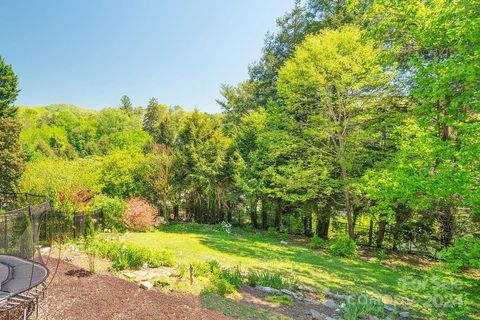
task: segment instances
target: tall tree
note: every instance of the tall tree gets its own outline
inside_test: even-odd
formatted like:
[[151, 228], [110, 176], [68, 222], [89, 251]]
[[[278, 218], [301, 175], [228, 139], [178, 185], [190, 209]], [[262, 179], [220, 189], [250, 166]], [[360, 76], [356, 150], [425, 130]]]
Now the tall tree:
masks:
[[336, 166], [335, 172], [338, 176], [343, 194], [343, 203], [347, 218], [349, 236], [354, 238], [353, 202], [350, 184], [353, 176], [361, 170], [361, 161], [363, 154], [362, 130], [367, 126], [378, 107], [382, 105], [382, 100], [390, 79], [378, 62], [380, 51], [375, 48], [372, 42], [362, 43], [360, 30], [353, 26], [346, 26], [336, 30], [326, 30], [316, 36], [309, 36], [297, 49], [293, 57], [285, 65], [279, 73], [278, 92], [287, 110], [293, 115], [300, 125], [316, 144], [319, 152], [329, 155]]
[[20, 138], [21, 124], [14, 118], [18, 109], [12, 105], [18, 94], [19, 90], [17, 89], [18, 81], [11, 66], [6, 64], [0, 55], [0, 191], [6, 192], [10, 192], [14, 191], [24, 170], [24, 156], [21, 149]]
[[125, 112], [126, 114], [131, 115], [133, 112], [133, 106], [130, 99], [127, 95], [123, 95], [121, 98], [119, 108]]
[[18, 84], [18, 80], [11, 66], [5, 63], [4, 59], [0, 55], [0, 118], [12, 117], [16, 114], [17, 108], [13, 104], [17, 97], [20, 90], [17, 89]]

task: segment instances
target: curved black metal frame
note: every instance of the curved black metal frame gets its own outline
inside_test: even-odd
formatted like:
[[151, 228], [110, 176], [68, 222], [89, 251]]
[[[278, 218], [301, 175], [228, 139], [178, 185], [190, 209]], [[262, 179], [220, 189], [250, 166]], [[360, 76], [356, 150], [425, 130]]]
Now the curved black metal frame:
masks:
[[[7, 216], [17, 217], [21, 214], [27, 213], [32, 222], [33, 234], [33, 243], [32, 241], [33, 257], [31, 260], [24, 260], [28, 263], [31, 262], [32, 268], [28, 289], [18, 292], [16, 292], [12, 295], [0, 300], [0, 314], [7, 315], [7, 319], [28, 319], [36, 309], [38, 318], [39, 297], [44, 295], [45, 291], [49, 286], [55, 277], [60, 260], [61, 248], [60, 245], [55, 271], [48, 282], [49, 271], [48, 264], [52, 250], [50, 248], [46, 264], [43, 260], [40, 248], [39, 238], [40, 228], [40, 221], [46, 219], [48, 213], [52, 208], [50, 201], [45, 196], [28, 193], [15, 193], [0, 193], [0, 199], [7, 197], [11, 202], [21, 200], [27, 202], [27, 206], [12, 210], [7, 211], [1, 214], [5, 220], [5, 225], [7, 225]], [[47, 275], [41, 282], [33, 284], [32, 281], [35, 268], [38, 264], [42, 265], [47, 271]], [[4, 238], [6, 242], [6, 250], [8, 247], [8, 236], [7, 229], [5, 228]], [[30, 197], [41, 203], [33, 204], [29, 203]], [[5, 201], [0, 203], [0, 208], [6, 208]], [[39, 261], [35, 261], [35, 253], [38, 252]], [[32, 208], [36, 209], [35, 213], [32, 213]]]

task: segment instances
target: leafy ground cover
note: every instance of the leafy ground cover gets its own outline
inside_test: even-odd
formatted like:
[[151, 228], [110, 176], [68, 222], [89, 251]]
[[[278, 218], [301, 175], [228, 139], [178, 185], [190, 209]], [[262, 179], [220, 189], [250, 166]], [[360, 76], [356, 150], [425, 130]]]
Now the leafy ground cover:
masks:
[[415, 265], [400, 261], [383, 263], [376, 259], [346, 258], [333, 257], [323, 252], [309, 248], [304, 240], [291, 238], [281, 238], [258, 233], [235, 230], [231, 234], [209, 226], [186, 224], [163, 226], [158, 231], [143, 233], [126, 233], [122, 237], [125, 242], [148, 248], [161, 248], [174, 253], [177, 263], [184, 264], [195, 262], [216, 260], [226, 267], [240, 266], [241, 270], [265, 270], [285, 273], [297, 281], [324, 290], [358, 295], [363, 294], [382, 299], [387, 303], [394, 305], [401, 302], [403, 306], [418, 311], [425, 311], [419, 301], [432, 301], [432, 291], [419, 289], [405, 282], [412, 284], [412, 279], [421, 279], [427, 274], [433, 274], [446, 283], [455, 283], [459, 291], [463, 292], [464, 303], [470, 306], [472, 318], [480, 311], [479, 299], [480, 287], [478, 279], [471, 275], [455, 275], [442, 270], [435, 264], [425, 266], [421, 264]]

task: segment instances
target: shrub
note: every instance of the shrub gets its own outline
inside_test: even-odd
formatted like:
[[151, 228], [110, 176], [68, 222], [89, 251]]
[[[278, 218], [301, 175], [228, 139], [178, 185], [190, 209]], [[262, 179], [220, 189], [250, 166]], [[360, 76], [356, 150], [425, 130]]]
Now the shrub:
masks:
[[92, 245], [96, 253], [101, 256], [109, 259], [113, 262], [112, 267], [118, 271], [123, 270], [128, 268], [137, 269], [141, 268], [146, 263], [149, 267], [172, 266], [176, 263], [174, 257], [170, 252], [164, 250], [139, 247], [129, 244], [124, 244], [118, 241], [97, 241]]
[[267, 235], [271, 237], [278, 237], [278, 232], [276, 228], [271, 226], [269, 227], [268, 227], [267, 231]]
[[355, 242], [346, 234], [340, 234], [342, 235], [337, 235], [333, 237], [330, 241], [329, 248], [330, 253], [335, 256], [344, 257], [349, 257], [356, 256], [357, 252], [357, 246]]
[[242, 286], [243, 282], [243, 278], [239, 267], [238, 266], [231, 269], [226, 269], [221, 271], [221, 278], [225, 279], [226, 280], [237, 289], [238, 289]]
[[103, 226], [108, 229], [114, 229], [118, 231], [123, 231], [125, 228], [124, 220], [126, 207], [124, 201], [118, 198], [111, 198], [107, 196], [103, 195], [99, 195], [94, 198], [92, 205], [92, 210], [101, 210], [103, 217]]
[[127, 210], [126, 208], [125, 222], [126, 226], [131, 230], [136, 231], [146, 231], [155, 227], [158, 213], [156, 208], [151, 205], [145, 200], [141, 198], [133, 198], [128, 200], [126, 204]]
[[211, 280], [207, 288], [207, 292], [214, 293], [224, 297], [227, 295], [235, 293], [236, 291], [235, 287], [225, 279], [219, 276], [214, 276]]
[[297, 287], [297, 282], [294, 278], [288, 277], [279, 272], [259, 271], [250, 271], [247, 276], [247, 283], [253, 287], [257, 285], [260, 285], [273, 288], [280, 289], [291, 289]]
[[439, 254], [439, 258], [443, 260], [448, 269], [455, 271], [459, 271], [463, 269], [470, 268], [480, 268], [480, 239], [473, 237], [466, 238], [456, 238], [454, 244], [450, 247], [444, 248]]
[[360, 295], [357, 297], [351, 297], [348, 299], [344, 310], [343, 309], [345, 320], [355, 320], [359, 319], [368, 318], [371, 316], [383, 318], [384, 312], [384, 304], [380, 301], [372, 298], [367, 295]]
[[85, 237], [90, 238], [94, 237], [95, 233], [95, 230], [93, 221], [92, 217], [90, 213], [87, 213], [85, 219]]
[[287, 295], [267, 295], [265, 298], [266, 301], [283, 305], [292, 306], [293, 306], [293, 298]]
[[316, 235], [315, 235], [311, 238], [310, 243], [310, 247], [314, 249], [321, 249], [325, 248], [326, 244], [326, 240], [321, 238]]

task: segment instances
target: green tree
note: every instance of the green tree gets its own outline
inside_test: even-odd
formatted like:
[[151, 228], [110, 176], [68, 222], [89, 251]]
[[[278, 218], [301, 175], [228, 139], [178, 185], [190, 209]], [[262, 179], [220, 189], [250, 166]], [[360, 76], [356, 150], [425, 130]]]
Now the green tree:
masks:
[[131, 115], [133, 112], [133, 106], [130, 99], [127, 95], [123, 95], [121, 98], [120, 102], [119, 109], [125, 112], [126, 114]]
[[16, 114], [17, 110], [13, 105], [18, 95], [19, 91], [17, 88], [18, 84], [18, 80], [15, 74], [11, 65], [7, 65], [2, 57], [0, 55], [0, 118], [12, 117]]
[[372, 42], [362, 43], [360, 30], [353, 26], [346, 26], [336, 30], [326, 30], [317, 36], [310, 36], [297, 49], [294, 55], [280, 71], [278, 85], [279, 94], [288, 111], [292, 114], [315, 143], [319, 152], [329, 155], [335, 164], [343, 195], [343, 202], [347, 217], [349, 235], [354, 239], [353, 201], [350, 184], [353, 175], [360, 171], [359, 160], [363, 153], [362, 132], [372, 118], [377, 107], [382, 103], [391, 77], [385, 73], [378, 61], [381, 52], [375, 48]]

